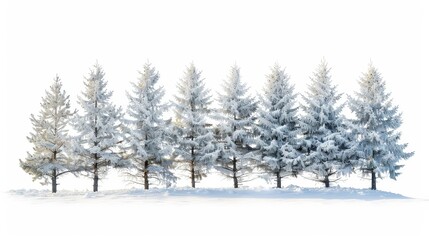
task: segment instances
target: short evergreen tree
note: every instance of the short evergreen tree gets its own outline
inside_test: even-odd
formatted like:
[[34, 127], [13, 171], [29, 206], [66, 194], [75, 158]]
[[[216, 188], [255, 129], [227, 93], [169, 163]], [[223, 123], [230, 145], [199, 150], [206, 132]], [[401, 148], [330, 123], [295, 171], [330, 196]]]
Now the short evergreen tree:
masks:
[[170, 125], [162, 118], [168, 106], [161, 102], [164, 95], [164, 91], [163, 87], [158, 87], [159, 73], [147, 62], [144, 66], [137, 83], [132, 83], [133, 91], [127, 94], [129, 100], [128, 111], [128, 119], [125, 120], [126, 125], [125, 129], [126, 137], [125, 149], [132, 166], [131, 171], [126, 172], [131, 181], [139, 184], [143, 184], [145, 189], [149, 189], [150, 179], [164, 183], [168, 186], [177, 179], [169, 169], [172, 161], [167, 158], [172, 149], [168, 143]]
[[257, 106], [256, 102], [253, 97], [248, 96], [248, 87], [241, 81], [240, 70], [237, 66], [233, 66], [227, 79], [223, 85], [223, 94], [219, 94], [218, 100], [220, 107], [218, 117], [220, 123], [218, 129], [219, 129], [221, 146], [219, 155], [217, 169], [225, 176], [233, 179], [233, 185], [236, 189], [253, 170], [250, 161], [251, 157], [245, 156], [252, 151], [251, 145], [254, 144], [254, 140], [252, 131], [253, 123]]
[[30, 152], [24, 162], [20, 160], [20, 166], [28, 173], [33, 176], [33, 181], [39, 179], [43, 179], [42, 185], [50, 182], [53, 193], [57, 192], [58, 177], [66, 173], [76, 170], [70, 158], [66, 155], [64, 150], [69, 141], [67, 126], [72, 113], [70, 109], [69, 97], [62, 88], [62, 84], [60, 79], [57, 75], [53, 83], [50, 87], [49, 91], [46, 91], [46, 95], [42, 100], [40, 113], [37, 116], [31, 115], [30, 119], [33, 126], [33, 131], [28, 138], [29, 142], [34, 145], [32, 154]]
[[107, 173], [109, 166], [120, 167], [127, 166], [127, 161], [123, 160], [118, 153], [118, 145], [122, 140], [120, 129], [122, 116], [120, 107], [119, 109], [110, 103], [112, 92], [106, 91], [107, 82], [104, 78], [104, 72], [101, 66], [97, 63], [90, 72], [89, 76], [84, 83], [85, 89], [82, 93], [82, 97], [79, 97], [79, 103], [82, 109], [82, 114], [78, 114], [73, 120], [73, 125], [77, 133], [73, 140], [72, 151], [74, 155], [78, 158], [81, 166], [86, 174], [93, 179], [93, 191], [97, 193], [99, 179]]
[[302, 107], [303, 111], [303, 115], [300, 123], [301, 133], [303, 138], [301, 148], [306, 164], [306, 170], [315, 176], [315, 180], [324, 183], [328, 188], [333, 180], [329, 178], [334, 175], [347, 174], [352, 170], [354, 153], [354, 145], [345, 117], [341, 114], [344, 104], [337, 105], [342, 95], [337, 93], [336, 87], [332, 85], [332, 82], [326, 62], [323, 60], [311, 79], [307, 96], [303, 96], [304, 102]]
[[201, 77], [201, 72], [197, 70], [192, 63], [186, 70], [183, 77], [177, 85], [178, 94], [176, 95], [174, 104], [176, 117], [175, 125], [176, 133], [178, 139], [175, 148], [174, 153], [183, 164], [185, 170], [190, 173], [191, 185], [195, 189], [196, 180], [201, 180], [207, 173], [212, 165], [218, 154], [213, 133], [209, 128], [208, 119], [210, 112], [211, 97], [209, 91], [206, 87], [204, 81]]
[[290, 84], [289, 77], [277, 63], [271, 70], [271, 74], [267, 75], [267, 79], [263, 94], [260, 101], [260, 105], [258, 113], [257, 130], [259, 136], [258, 145], [260, 149], [259, 168], [268, 174], [268, 180], [274, 175], [277, 189], [282, 187], [282, 178], [289, 176], [297, 176], [304, 166], [297, 150], [298, 119], [297, 114], [298, 109], [295, 102], [296, 96], [294, 92], [294, 86]]
[[371, 189], [376, 190], [376, 179], [382, 177], [383, 174], [388, 173], [391, 179], [395, 179], [399, 174], [398, 170], [403, 166], [399, 164], [400, 160], [409, 158], [415, 153], [404, 151], [408, 144], [399, 144], [401, 135], [398, 129], [402, 125], [401, 113], [398, 112], [398, 106], [393, 105], [390, 93], [386, 93], [386, 85], [376, 68], [371, 63], [367, 72], [363, 74], [359, 81], [360, 90], [356, 94], [355, 98], [349, 98], [349, 106], [356, 117], [354, 121], [356, 127], [354, 132], [356, 140], [358, 141], [358, 150], [359, 155], [363, 160], [360, 168], [365, 175], [371, 174]]

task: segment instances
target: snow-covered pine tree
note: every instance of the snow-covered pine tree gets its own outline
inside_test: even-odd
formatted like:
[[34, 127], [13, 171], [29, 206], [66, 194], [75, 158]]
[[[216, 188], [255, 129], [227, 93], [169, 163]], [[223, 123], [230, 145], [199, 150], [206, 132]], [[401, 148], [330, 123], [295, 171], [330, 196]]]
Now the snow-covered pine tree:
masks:
[[191, 185], [195, 189], [196, 180], [200, 180], [205, 177], [208, 171], [213, 165], [214, 160], [217, 158], [218, 154], [213, 133], [209, 128], [208, 119], [210, 112], [211, 97], [210, 92], [206, 87], [204, 81], [201, 77], [201, 72], [197, 70], [193, 63], [184, 71], [184, 76], [180, 81], [177, 86], [178, 93], [175, 97], [175, 102], [174, 102], [176, 118], [175, 124], [176, 134], [178, 138], [174, 153], [179, 159], [183, 163], [184, 169], [190, 173]]
[[355, 151], [355, 146], [345, 117], [341, 114], [344, 104], [337, 104], [342, 95], [337, 93], [336, 86], [333, 86], [326, 61], [323, 59], [311, 79], [307, 96], [303, 96], [304, 104], [302, 105], [303, 113], [300, 123], [301, 133], [303, 138], [301, 144], [302, 156], [305, 160], [306, 170], [315, 176], [315, 180], [324, 183], [325, 187], [329, 187], [332, 180], [329, 178], [333, 175], [349, 174], [353, 166], [352, 163]]
[[158, 87], [159, 74], [156, 70], [150, 63], [146, 63], [143, 68], [143, 72], [139, 72], [140, 76], [137, 83], [132, 83], [133, 89], [131, 93], [127, 93], [129, 103], [127, 112], [129, 117], [124, 121], [125, 125], [126, 143], [124, 143], [127, 157], [131, 162], [132, 167], [130, 171], [126, 171], [127, 175], [132, 182], [139, 184], [143, 184], [145, 189], [149, 189], [150, 179], [156, 180], [164, 183], [168, 186], [176, 180], [173, 174], [169, 169], [172, 165], [168, 157], [172, 149], [168, 141], [171, 136], [169, 122], [162, 118], [164, 113], [169, 107], [161, 102], [165, 92], [163, 87]]
[[260, 149], [260, 157], [257, 158], [259, 167], [264, 172], [269, 174], [267, 179], [271, 179], [271, 176], [275, 176], [276, 185], [277, 189], [282, 187], [282, 178], [289, 176], [296, 176], [303, 168], [303, 163], [296, 148], [297, 146], [298, 122], [296, 102], [296, 95], [294, 92], [294, 86], [290, 84], [289, 77], [277, 63], [271, 70], [271, 74], [267, 75], [267, 80], [263, 94], [260, 98], [260, 104], [258, 113], [257, 130], [259, 134], [259, 138], [257, 142]]
[[410, 158], [415, 152], [405, 152], [406, 144], [399, 144], [401, 134], [398, 130], [402, 123], [401, 115], [398, 111], [398, 106], [393, 105], [390, 93], [386, 93], [386, 85], [376, 68], [370, 63], [367, 72], [363, 74], [359, 81], [360, 90], [356, 94], [355, 98], [349, 97], [349, 107], [356, 117], [354, 121], [356, 127], [354, 132], [358, 145], [358, 151], [359, 155], [363, 160], [360, 168], [365, 175], [371, 174], [371, 189], [376, 190], [376, 179], [381, 178], [383, 174], [389, 173], [390, 178], [395, 179], [399, 174], [398, 170], [403, 166], [399, 164], [400, 160]]
[[82, 109], [82, 115], [78, 114], [73, 119], [72, 123], [77, 133], [72, 142], [72, 152], [79, 160], [81, 166], [86, 174], [93, 178], [93, 191], [97, 193], [99, 180], [107, 171], [109, 166], [120, 167], [128, 166], [128, 161], [122, 159], [118, 152], [118, 145], [122, 140], [120, 129], [122, 116], [121, 109], [116, 107], [109, 101], [113, 93], [106, 90], [107, 82], [104, 78], [104, 72], [101, 66], [97, 63], [90, 71], [89, 75], [84, 83], [85, 89], [82, 93], [82, 97], [79, 97], [79, 103]]
[[33, 181], [39, 179], [43, 179], [42, 185], [50, 182], [53, 193], [57, 192], [57, 184], [58, 177], [66, 173], [76, 170], [70, 158], [66, 155], [64, 150], [69, 141], [67, 126], [72, 113], [70, 109], [69, 97], [62, 88], [62, 84], [60, 78], [56, 76], [53, 83], [50, 87], [49, 91], [46, 91], [46, 96], [42, 98], [41, 109], [39, 115], [35, 116], [32, 114], [30, 118], [33, 127], [33, 131], [28, 138], [29, 142], [33, 144], [33, 153], [27, 153], [27, 157], [24, 161], [20, 160], [20, 166], [29, 174], [33, 176]]
[[220, 106], [219, 113], [217, 117], [220, 122], [218, 129], [220, 134], [220, 151], [218, 159], [219, 165], [215, 167], [225, 176], [233, 179], [233, 185], [236, 189], [253, 170], [250, 162], [250, 158], [246, 156], [252, 149], [250, 146], [255, 143], [252, 131], [255, 114], [257, 108], [257, 104], [254, 98], [248, 95], [248, 87], [242, 81], [240, 75], [240, 70], [237, 66], [233, 66], [226, 81], [224, 81], [223, 88], [223, 94], [219, 94], [218, 102]]

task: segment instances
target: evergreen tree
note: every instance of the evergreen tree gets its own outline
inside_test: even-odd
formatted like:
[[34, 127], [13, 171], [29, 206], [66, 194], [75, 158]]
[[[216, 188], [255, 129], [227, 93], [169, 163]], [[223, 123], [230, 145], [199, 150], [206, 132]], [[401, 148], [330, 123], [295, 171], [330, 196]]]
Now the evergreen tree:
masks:
[[177, 85], [178, 93], [175, 97], [175, 108], [176, 120], [175, 124], [176, 134], [178, 138], [176, 147], [174, 153], [184, 164], [184, 169], [190, 173], [191, 185], [194, 189], [196, 181], [205, 177], [208, 171], [213, 164], [213, 161], [217, 158], [218, 152], [215, 145], [215, 139], [212, 131], [210, 131], [207, 119], [210, 112], [209, 106], [211, 102], [210, 91], [206, 89], [204, 81], [201, 77], [201, 72], [197, 70], [192, 63], [186, 70], [183, 77]]
[[294, 86], [290, 84], [289, 77], [277, 63], [271, 70], [271, 72], [267, 77], [266, 85], [264, 89], [264, 93], [261, 97], [257, 128], [259, 135], [258, 144], [260, 148], [261, 154], [259, 158], [259, 168], [270, 175], [275, 177], [277, 188], [281, 188], [282, 184], [281, 179], [287, 176], [296, 176], [303, 169], [303, 163], [299, 157], [297, 149], [298, 119], [297, 114], [298, 109], [295, 102], [296, 96], [294, 92]]
[[149, 189], [149, 179], [153, 179], [164, 183], [168, 186], [176, 180], [169, 168], [172, 162], [166, 158], [171, 152], [171, 148], [167, 141], [170, 134], [169, 132], [170, 126], [162, 117], [168, 106], [161, 103], [164, 93], [163, 87], [158, 87], [159, 73], [148, 63], [144, 65], [143, 72], [139, 72], [140, 76], [137, 83], [132, 83], [133, 90], [131, 94], [127, 93], [129, 104], [127, 113], [129, 117], [126, 121], [126, 150], [132, 165], [132, 171], [128, 171], [127, 174], [134, 183], [144, 184], [144, 189]]
[[386, 93], [386, 88], [385, 84], [376, 68], [370, 63], [367, 73], [363, 74], [359, 81], [360, 91], [356, 93], [356, 98], [349, 98], [349, 106], [356, 117], [354, 121], [356, 127], [354, 132], [358, 145], [359, 155], [363, 161], [360, 167], [365, 175], [371, 174], [371, 189], [376, 190], [376, 177], [380, 178], [385, 173], [389, 173], [390, 178], [395, 179], [399, 174], [398, 170], [403, 166], [398, 164], [401, 159], [407, 159], [415, 153], [404, 151], [408, 144], [400, 144], [399, 142], [401, 135], [398, 129], [402, 125], [401, 113], [398, 112], [398, 106], [393, 105], [390, 93]]
[[80, 164], [87, 174], [93, 178], [93, 191], [97, 193], [99, 179], [108, 172], [108, 166], [122, 167], [127, 165], [127, 161], [123, 160], [117, 151], [118, 144], [121, 142], [120, 121], [122, 117], [121, 110], [112, 105], [109, 101], [113, 93], [106, 90], [107, 82], [104, 78], [104, 72], [101, 66], [96, 64], [90, 72], [89, 76], [84, 83], [85, 90], [79, 100], [83, 113], [82, 115], [78, 114], [73, 120], [73, 124], [75, 129], [78, 134], [73, 140], [72, 150], [75, 156], [79, 158]]
[[250, 157], [245, 155], [250, 154], [251, 146], [254, 142], [252, 130], [255, 112], [257, 107], [256, 101], [247, 94], [248, 88], [242, 81], [240, 75], [240, 70], [237, 66], [233, 66], [227, 80], [224, 81], [223, 88], [224, 93], [219, 95], [218, 101], [220, 105], [219, 116], [220, 123], [219, 127], [221, 140], [220, 154], [218, 160], [220, 165], [216, 168], [225, 176], [233, 179], [233, 187], [238, 189], [239, 183], [242, 183], [252, 170], [250, 163]]
[[64, 151], [69, 140], [67, 126], [70, 116], [73, 114], [70, 110], [69, 96], [62, 89], [62, 84], [60, 79], [57, 75], [53, 83], [50, 87], [49, 91], [46, 91], [46, 95], [42, 100], [40, 113], [37, 116], [31, 115], [30, 119], [33, 126], [33, 131], [28, 138], [29, 142], [33, 144], [33, 153], [27, 153], [27, 157], [24, 162], [20, 160], [20, 166], [29, 174], [33, 176], [33, 181], [37, 179], [43, 179], [42, 184], [46, 184], [51, 183], [53, 193], [57, 192], [57, 184], [58, 177], [64, 174], [75, 170], [73, 163]]
[[336, 87], [332, 85], [332, 82], [326, 62], [323, 60], [311, 79], [307, 96], [303, 96], [305, 104], [302, 106], [304, 114], [300, 122], [301, 133], [303, 137], [301, 148], [306, 164], [306, 170], [315, 175], [315, 180], [324, 183], [325, 187], [329, 187], [332, 180], [329, 178], [334, 175], [347, 174], [352, 170], [354, 153], [354, 145], [348, 128], [346, 119], [341, 114], [344, 104], [337, 105], [342, 95], [337, 93]]

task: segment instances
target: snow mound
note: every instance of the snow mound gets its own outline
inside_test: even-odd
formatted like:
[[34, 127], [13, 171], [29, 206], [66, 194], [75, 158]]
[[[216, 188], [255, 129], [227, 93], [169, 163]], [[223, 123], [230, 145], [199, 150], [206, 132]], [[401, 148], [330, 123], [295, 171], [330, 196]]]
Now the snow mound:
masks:
[[70, 197], [74, 198], [91, 199], [103, 198], [118, 199], [124, 198], [129, 199], [138, 199], [142, 198], [161, 199], [182, 197], [213, 198], [252, 199], [256, 198], [279, 199], [349, 199], [370, 200], [393, 199], [406, 199], [409, 197], [394, 193], [376, 190], [334, 187], [330, 188], [303, 188], [295, 185], [291, 185], [281, 189], [251, 188], [234, 189], [228, 188], [215, 188], [211, 189], [205, 188], [197, 188], [153, 189], [148, 190], [133, 188], [134, 189], [113, 190], [99, 191], [101, 192], [72, 191], [64, 190], [54, 194], [46, 190], [23, 189], [17, 190], [10, 190], [9, 194], [13, 196], [21, 196], [33, 198], [52, 198], [65, 199]]

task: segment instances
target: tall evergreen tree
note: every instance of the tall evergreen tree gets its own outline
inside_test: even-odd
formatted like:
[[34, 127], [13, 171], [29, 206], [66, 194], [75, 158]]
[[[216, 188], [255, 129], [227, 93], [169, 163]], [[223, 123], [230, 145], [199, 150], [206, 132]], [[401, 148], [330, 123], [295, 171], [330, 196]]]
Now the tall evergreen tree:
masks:
[[296, 95], [294, 92], [294, 86], [290, 84], [289, 77], [277, 63], [271, 70], [271, 74], [267, 75], [267, 80], [263, 95], [261, 96], [259, 113], [258, 119], [257, 130], [260, 134], [258, 144], [260, 147], [261, 155], [259, 158], [259, 167], [270, 175], [275, 177], [276, 187], [281, 189], [282, 185], [282, 178], [289, 176], [296, 176], [303, 169], [303, 164], [296, 148], [297, 146], [298, 122], [296, 102]]
[[127, 93], [129, 101], [128, 111], [127, 111], [129, 118], [125, 120], [126, 126], [126, 150], [132, 165], [132, 170], [126, 172], [132, 182], [143, 184], [145, 189], [149, 189], [149, 179], [157, 180], [164, 183], [168, 186], [175, 181], [175, 177], [169, 169], [172, 161], [167, 158], [172, 149], [168, 142], [170, 125], [162, 117], [168, 106], [161, 102], [165, 92], [163, 87], [158, 87], [159, 73], [147, 62], [144, 66], [137, 83], [132, 83], [133, 90], [131, 94]]
[[250, 157], [245, 155], [250, 154], [251, 145], [254, 144], [254, 140], [252, 131], [253, 123], [257, 106], [255, 99], [247, 95], [248, 87], [241, 81], [240, 70], [237, 66], [233, 66], [227, 79], [223, 85], [223, 94], [219, 94], [218, 101], [220, 105], [219, 117], [220, 123], [219, 127], [222, 144], [218, 160], [219, 164], [216, 168], [225, 176], [233, 179], [233, 187], [238, 189], [239, 183], [242, 183], [252, 170], [250, 163]]
[[361, 169], [365, 175], [371, 174], [371, 189], [376, 190], [376, 179], [382, 177], [383, 173], [388, 173], [391, 179], [395, 179], [399, 174], [398, 170], [403, 166], [398, 163], [402, 159], [408, 159], [415, 153], [404, 151], [408, 144], [399, 144], [401, 135], [398, 130], [402, 123], [401, 115], [398, 111], [398, 106], [393, 105], [390, 93], [386, 93], [386, 85], [376, 68], [370, 63], [367, 72], [363, 74], [359, 81], [360, 90], [356, 94], [355, 98], [349, 97], [349, 106], [356, 117], [354, 121], [356, 127], [354, 132], [358, 145], [359, 155], [363, 160], [361, 165]]
[[107, 82], [104, 78], [104, 72], [101, 66], [97, 63], [90, 72], [89, 76], [84, 83], [85, 89], [82, 93], [82, 97], [79, 97], [79, 103], [81, 106], [83, 113], [76, 116], [73, 120], [73, 124], [77, 134], [73, 140], [72, 152], [80, 159], [80, 164], [87, 174], [93, 178], [93, 191], [97, 193], [99, 179], [108, 172], [108, 166], [121, 167], [126, 166], [128, 162], [122, 159], [118, 152], [118, 143], [122, 142], [120, 129], [122, 116], [121, 109], [116, 107], [109, 102], [113, 92], [106, 91]]
[[326, 62], [323, 60], [314, 73], [309, 86], [309, 90], [303, 98], [305, 103], [302, 107], [304, 114], [300, 122], [301, 133], [303, 137], [301, 148], [303, 152], [307, 171], [315, 175], [315, 180], [324, 183], [326, 188], [330, 186], [331, 176], [349, 173], [352, 169], [355, 146], [353, 143], [350, 132], [348, 129], [346, 119], [341, 114], [344, 104], [337, 105], [342, 95], [337, 93], [336, 87], [332, 85], [332, 82]]
[[184, 169], [190, 173], [191, 185], [195, 189], [196, 180], [200, 180], [205, 177], [208, 171], [213, 164], [213, 161], [217, 158], [218, 152], [215, 145], [215, 139], [213, 133], [209, 128], [208, 120], [208, 116], [210, 112], [211, 97], [208, 89], [206, 89], [204, 81], [201, 77], [201, 72], [197, 70], [192, 63], [186, 70], [183, 77], [177, 85], [178, 93], [175, 97], [175, 102], [174, 102], [176, 118], [175, 124], [175, 128], [177, 132], [178, 140], [174, 153], [184, 164]]
[[20, 167], [29, 174], [33, 176], [33, 181], [39, 179], [43, 179], [42, 185], [50, 182], [53, 193], [57, 192], [57, 184], [58, 177], [64, 174], [75, 170], [74, 166], [70, 158], [66, 155], [64, 150], [69, 140], [67, 126], [72, 113], [70, 109], [69, 97], [62, 88], [62, 84], [60, 78], [56, 76], [53, 83], [50, 87], [49, 91], [46, 91], [46, 95], [42, 100], [40, 113], [37, 116], [31, 115], [30, 119], [33, 126], [33, 131], [28, 138], [29, 142], [33, 144], [33, 153], [27, 153], [27, 157], [24, 161], [20, 160]]

